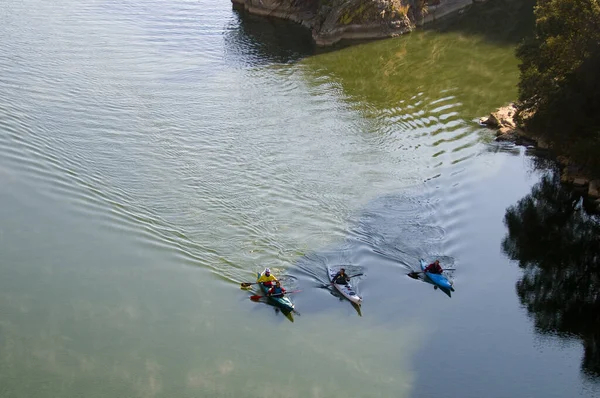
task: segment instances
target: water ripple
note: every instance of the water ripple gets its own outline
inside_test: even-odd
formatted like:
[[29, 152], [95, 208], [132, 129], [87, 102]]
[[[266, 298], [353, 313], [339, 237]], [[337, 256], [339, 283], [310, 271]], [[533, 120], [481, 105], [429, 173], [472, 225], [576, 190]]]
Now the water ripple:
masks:
[[[479, 151], [479, 134], [463, 117], [465, 106], [457, 89], [407, 91], [397, 98], [393, 90], [384, 90], [377, 102], [358, 94], [320, 62], [329, 55], [315, 55], [308, 33], [288, 24], [271, 24], [216, 3], [208, 5], [193, 1], [78, 2], [66, 0], [57, 4], [40, 3], [37, 11], [10, 1], [11, 13], [4, 12], [2, 32], [12, 29], [13, 40], [0, 43], [0, 88], [7, 98], [0, 102], [0, 168], [36, 186], [42, 196], [69, 204], [74, 216], [93, 219], [110, 231], [132, 237], [142, 248], [168, 252], [179, 262], [208, 268], [233, 280], [245, 280], [255, 267], [270, 264], [281, 269], [295, 267], [298, 257], [338, 242], [346, 242], [344, 252], [357, 241], [360, 250], [406, 265], [417, 248], [396, 240], [407, 233], [431, 242], [432, 247], [447, 238], [466, 210], [451, 200], [441, 220], [434, 211], [438, 191], [425, 187], [426, 195], [398, 196], [397, 192], [423, 185], [465, 183], [465, 177], [448, 171], [465, 169]], [[404, 232], [391, 227], [390, 219], [403, 220]], [[409, 201], [412, 207], [402, 208], [395, 201]], [[357, 87], [368, 87], [370, 83], [358, 80]]]

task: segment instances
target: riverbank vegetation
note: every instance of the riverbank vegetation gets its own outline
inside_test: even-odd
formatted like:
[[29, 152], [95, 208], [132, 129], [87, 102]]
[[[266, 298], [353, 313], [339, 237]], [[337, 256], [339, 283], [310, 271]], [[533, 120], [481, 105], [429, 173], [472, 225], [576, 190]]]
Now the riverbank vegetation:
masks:
[[517, 50], [517, 55], [522, 62], [519, 89], [520, 110], [519, 119], [526, 129], [542, 139], [558, 152], [572, 159], [593, 175], [600, 176], [600, 124], [600, 0], [538, 0], [535, 9], [536, 25], [534, 35], [522, 43]]

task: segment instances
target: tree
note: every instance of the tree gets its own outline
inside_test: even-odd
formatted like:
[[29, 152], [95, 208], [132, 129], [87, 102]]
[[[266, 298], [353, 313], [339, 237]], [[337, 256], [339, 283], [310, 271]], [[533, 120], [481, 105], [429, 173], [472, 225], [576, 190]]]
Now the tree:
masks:
[[578, 159], [593, 172], [600, 172], [600, 160], [596, 155], [600, 147], [600, 64], [600, 0], [539, 0], [535, 9], [536, 25], [534, 37], [527, 40], [518, 48], [517, 53], [522, 62], [520, 68], [519, 98], [522, 103], [522, 108], [532, 112], [521, 112], [534, 115], [523, 121], [529, 129], [569, 155]]

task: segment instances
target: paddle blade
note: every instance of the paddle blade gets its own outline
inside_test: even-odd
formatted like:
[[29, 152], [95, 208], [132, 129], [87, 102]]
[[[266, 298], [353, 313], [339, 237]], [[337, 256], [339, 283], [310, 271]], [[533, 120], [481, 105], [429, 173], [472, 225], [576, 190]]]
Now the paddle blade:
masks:
[[418, 279], [419, 275], [419, 273], [417, 272], [411, 272], [407, 275], [410, 277], [414, 279]]
[[244, 282], [240, 284], [241, 288], [245, 288], [250, 287], [253, 283]]
[[254, 296], [250, 296], [250, 299], [253, 301], [258, 301], [265, 296], [256, 295], [252, 295]]

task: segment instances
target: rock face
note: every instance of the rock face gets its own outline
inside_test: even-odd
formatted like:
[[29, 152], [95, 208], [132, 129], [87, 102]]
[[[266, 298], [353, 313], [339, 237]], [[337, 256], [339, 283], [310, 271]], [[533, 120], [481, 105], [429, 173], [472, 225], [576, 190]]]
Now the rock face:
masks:
[[253, 14], [288, 19], [301, 24], [308, 28], [312, 27], [316, 20], [316, 13], [320, 0], [232, 0], [232, 3], [242, 6], [244, 9]]
[[588, 196], [596, 199], [600, 198], [600, 180], [593, 180], [589, 182]]
[[516, 129], [516, 124], [514, 119], [517, 113], [517, 109], [516, 104], [512, 103], [504, 107], [500, 108], [495, 112], [491, 113], [488, 117], [480, 119], [480, 123], [487, 125], [494, 128], [509, 128]]
[[313, 38], [316, 44], [320, 46], [326, 46], [331, 45], [342, 39], [370, 39], [396, 36], [411, 31], [417, 26], [439, 19], [451, 13], [456, 12], [472, 4], [474, 0], [231, 0], [235, 4], [254, 14], [289, 19], [311, 29]]
[[496, 136], [496, 141], [506, 141], [515, 142], [528, 145], [534, 145], [540, 148], [544, 148], [545, 144], [538, 139], [528, 135], [524, 130], [520, 128], [516, 120], [519, 110], [516, 104], [512, 103], [500, 108], [495, 112], [491, 113], [490, 115], [479, 120], [480, 124], [486, 125], [491, 128], [497, 129]]
[[416, 25], [420, 26], [427, 23], [432, 22], [451, 14], [462, 10], [473, 3], [482, 3], [488, 0], [430, 0], [426, 2], [427, 6], [423, 14], [421, 19], [416, 21]]

